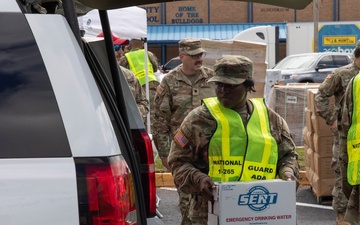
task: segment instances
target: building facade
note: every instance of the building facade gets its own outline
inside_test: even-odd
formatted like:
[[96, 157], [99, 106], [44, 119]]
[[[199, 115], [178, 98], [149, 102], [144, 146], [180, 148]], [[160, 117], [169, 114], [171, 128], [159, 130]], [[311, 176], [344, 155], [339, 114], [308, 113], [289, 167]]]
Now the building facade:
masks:
[[[198, 0], [194, 1], [179, 1], [167, 3], [152, 4], [140, 6], [147, 11], [147, 16], [148, 26], [157, 25], [182, 25], [205, 24], [220, 24], [249, 23], [253, 24], [260, 23], [271, 23], [308, 22], [312, 22], [316, 19], [321, 22], [330, 21], [355, 21], [360, 20], [360, 15], [357, 8], [358, 0], [318, 0], [318, 10], [315, 14], [314, 3], [310, 3], [305, 9], [297, 10], [263, 4], [234, 1], [210, 0]], [[173, 44], [160, 44], [152, 45], [149, 39], [149, 50], [155, 53], [159, 59], [161, 65], [171, 58], [177, 56], [177, 46]], [[313, 16], [318, 14], [318, 19]], [[280, 46], [281, 50], [285, 48]], [[283, 52], [281, 55], [286, 56]], [[282, 43], [284, 46], [286, 43]]]

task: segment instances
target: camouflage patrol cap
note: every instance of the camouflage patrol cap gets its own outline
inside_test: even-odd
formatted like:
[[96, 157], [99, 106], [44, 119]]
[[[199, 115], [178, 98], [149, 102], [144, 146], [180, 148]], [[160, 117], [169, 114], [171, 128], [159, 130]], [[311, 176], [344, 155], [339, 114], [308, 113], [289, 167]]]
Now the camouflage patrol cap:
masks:
[[190, 55], [195, 55], [206, 52], [201, 46], [201, 40], [197, 38], [184, 38], [186, 39], [181, 39], [178, 44], [179, 44], [179, 52], [181, 52]]
[[225, 56], [215, 61], [214, 69], [215, 73], [214, 76], [207, 82], [218, 82], [236, 85], [242, 83], [248, 79], [252, 79], [253, 63], [251, 60], [244, 56], [236, 55], [229, 56]]

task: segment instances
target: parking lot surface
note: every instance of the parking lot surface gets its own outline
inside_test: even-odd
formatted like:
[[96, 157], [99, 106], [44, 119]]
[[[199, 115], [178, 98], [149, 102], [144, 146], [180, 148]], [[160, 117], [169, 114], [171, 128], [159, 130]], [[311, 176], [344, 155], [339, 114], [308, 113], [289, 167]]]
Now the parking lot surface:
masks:
[[[297, 191], [296, 205], [297, 225], [336, 225], [335, 219], [336, 215], [331, 206], [331, 199], [325, 197], [322, 204], [318, 204], [318, 199], [312, 191], [311, 186], [307, 185], [301, 185]], [[159, 204], [159, 210], [163, 217], [163, 222], [168, 225], [178, 225], [181, 220], [180, 212], [178, 206], [178, 195], [176, 189], [172, 187], [157, 187], [157, 193], [161, 200]]]

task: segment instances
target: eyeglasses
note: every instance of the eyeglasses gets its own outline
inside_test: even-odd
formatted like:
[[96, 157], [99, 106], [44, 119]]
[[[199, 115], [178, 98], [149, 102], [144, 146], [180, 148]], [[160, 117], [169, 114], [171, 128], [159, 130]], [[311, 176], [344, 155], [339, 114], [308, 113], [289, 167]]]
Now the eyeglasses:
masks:
[[114, 45], [114, 49], [115, 51], [119, 51], [120, 49], [124, 50], [124, 46], [120, 45]]
[[235, 88], [241, 85], [242, 84], [230, 84], [218, 82], [214, 82], [215, 87], [221, 89], [223, 88], [224, 89], [230, 90]]
[[203, 53], [200, 53], [195, 55], [191, 55], [185, 54], [190, 57], [194, 60], [200, 59], [201, 58], [205, 58], [206, 54], [204, 51]]

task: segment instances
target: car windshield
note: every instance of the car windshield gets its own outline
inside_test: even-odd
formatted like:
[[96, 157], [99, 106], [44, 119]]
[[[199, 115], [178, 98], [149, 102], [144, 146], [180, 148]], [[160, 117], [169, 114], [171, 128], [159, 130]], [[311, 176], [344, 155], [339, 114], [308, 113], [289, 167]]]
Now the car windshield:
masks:
[[295, 56], [287, 57], [282, 60], [276, 65], [275, 65], [274, 69], [294, 69], [305, 68], [309, 68], [314, 61], [316, 60], [317, 56], [318, 55], [305, 55], [301, 56]]
[[176, 59], [169, 61], [168, 64], [167, 63], [165, 67], [170, 70], [171, 69], [175, 68], [176, 67], [180, 64], [181, 64], [181, 60], [179, 59]]

